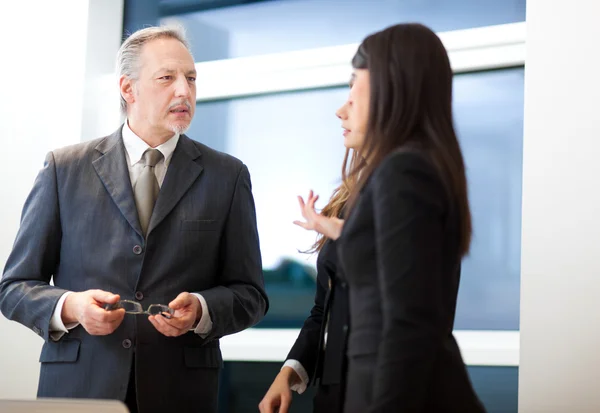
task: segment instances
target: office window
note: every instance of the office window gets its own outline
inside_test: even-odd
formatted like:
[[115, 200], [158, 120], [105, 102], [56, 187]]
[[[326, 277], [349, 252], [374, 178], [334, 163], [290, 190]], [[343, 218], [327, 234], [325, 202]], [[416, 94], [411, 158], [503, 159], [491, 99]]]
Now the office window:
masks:
[[492, 330], [519, 330], [521, 199], [524, 86], [523, 69], [511, 69], [498, 71], [468, 74], [455, 76], [454, 108], [456, 125], [466, 162], [470, 199], [474, 230], [471, 254], [464, 260], [455, 325], [455, 329]]
[[[221, 376], [221, 383], [219, 391], [219, 413], [255, 413], [259, 404], [281, 367], [281, 363], [227, 362]], [[488, 413], [518, 413], [518, 367], [496, 367], [468, 366], [468, 372], [476, 392], [484, 405]], [[312, 411], [312, 400], [316, 392], [316, 387], [309, 387], [306, 392], [301, 395], [294, 394], [293, 399], [289, 413], [304, 413]]]
[[359, 42], [367, 35], [391, 25], [404, 22], [419, 22], [427, 25], [437, 32], [464, 29], [525, 21], [525, 0], [358, 0], [354, 1], [340, 0], [278, 0], [221, 8], [171, 17], [180, 19], [192, 35], [192, 44], [197, 61], [231, 58], [339, 45]]
[[[321, 207], [339, 182], [344, 149], [340, 123], [333, 113], [345, 101], [348, 91], [344, 87], [199, 103], [190, 136], [241, 159], [248, 165], [252, 178], [267, 287], [272, 306], [261, 327], [299, 327], [311, 308], [314, 296], [314, 258], [298, 251], [307, 249], [315, 239], [315, 235], [293, 225], [291, 221], [301, 218], [296, 198], [312, 189], [321, 195]], [[464, 262], [456, 322], [456, 329], [519, 329], [520, 237], [523, 110], [523, 68], [455, 75], [454, 104], [456, 126], [465, 157], [474, 225], [473, 247], [470, 255]]]

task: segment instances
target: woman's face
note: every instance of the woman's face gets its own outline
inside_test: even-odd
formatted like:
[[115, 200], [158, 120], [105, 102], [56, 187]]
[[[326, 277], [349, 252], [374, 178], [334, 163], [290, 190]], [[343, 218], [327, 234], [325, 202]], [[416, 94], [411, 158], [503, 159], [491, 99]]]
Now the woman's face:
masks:
[[364, 142], [369, 114], [370, 89], [369, 72], [367, 69], [354, 69], [350, 83], [350, 92], [347, 101], [336, 111], [336, 115], [341, 119], [342, 123], [344, 142], [345, 147], [356, 150], [360, 150]]

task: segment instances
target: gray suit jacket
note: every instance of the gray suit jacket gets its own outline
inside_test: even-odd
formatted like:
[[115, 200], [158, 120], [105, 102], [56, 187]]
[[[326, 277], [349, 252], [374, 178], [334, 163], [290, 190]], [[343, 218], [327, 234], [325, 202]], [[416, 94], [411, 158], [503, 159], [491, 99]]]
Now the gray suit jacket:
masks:
[[[5, 316], [32, 329], [45, 340], [40, 358], [41, 366], [38, 396], [116, 399], [124, 400], [134, 353], [140, 411], [216, 412], [218, 376], [222, 361], [218, 338], [255, 325], [267, 311], [268, 301], [264, 288], [254, 205], [248, 169], [239, 160], [211, 149], [182, 135], [174, 152], [152, 216], [147, 239], [142, 236], [133, 196], [120, 129], [110, 136], [68, 147], [49, 153], [24, 207], [20, 229], [0, 282], [0, 309]], [[201, 293], [207, 302], [213, 325], [210, 335], [204, 339], [192, 332], [176, 338], [166, 337], [157, 332], [144, 316], [127, 315], [121, 326], [110, 336], [90, 336], [80, 325], [56, 342], [49, 339], [50, 320], [60, 296], [67, 291], [83, 291], [89, 289], [103, 289], [140, 302], [144, 308], [153, 303], [167, 304], [183, 291]]]

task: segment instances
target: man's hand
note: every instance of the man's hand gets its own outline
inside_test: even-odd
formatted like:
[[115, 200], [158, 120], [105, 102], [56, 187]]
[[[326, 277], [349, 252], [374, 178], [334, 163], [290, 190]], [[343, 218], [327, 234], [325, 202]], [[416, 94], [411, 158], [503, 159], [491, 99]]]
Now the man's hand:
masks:
[[301, 380], [297, 373], [292, 368], [285, 366], [276, 377], [274, 381], [259, 405], [259, 409], [260, 413], [287, 413], [291, 404], [292, 398], [291, 386], [296, 383], [299, 383]]
[[166, 336], [172, 337], [176, 337], [184, 334], [191, 330], [197, 323], [200, 319], [202, 315], [202, 308], [200, 302], [197, 297], [187, 292], [183, 292], [176, 297], [168, 306], [175, 311], [173, 317], [169, 319], [161, 315], [149, 316], [148, 319], [159, 332]]
[[103, 309], [104, 303], [113, 304], [120, 300], [120, 296], [101, 290], [88, 290], [86, 291], [69, 294], [66, 298], [61, 313], [61, 317], [64, 324], [80, 323], [90, 335], [106, 335], [110, 334], [116, 330], [122, 322], [125, 314], [125, 309], [120, 309], [112, 311], [107, 311]]

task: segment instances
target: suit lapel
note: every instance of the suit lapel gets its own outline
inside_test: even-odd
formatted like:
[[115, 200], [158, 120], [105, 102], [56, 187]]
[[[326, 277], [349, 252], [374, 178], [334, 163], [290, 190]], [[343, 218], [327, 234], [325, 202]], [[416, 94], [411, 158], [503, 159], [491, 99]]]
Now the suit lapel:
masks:
[[133, 194], [129, 172], [125, 155], [125, 150], [122, 138], [121, 129], [120, 129], [102, 141], [97, 145], [96, 150], [100, 153], [100, 157], [94, 160], [92, 163], [98, 175], [102, 181], [106, 189], [122, 214], [131, 226], [143, 238]]
[[197, 160], [201, 155], [200, 151], [192, 141], [186, 135], [181, 135], [168, 168], [167, 172], [159, 193], [148, 228], [148, 235], [162, 222], [184, 195], [202, 172], [203, 166]]

